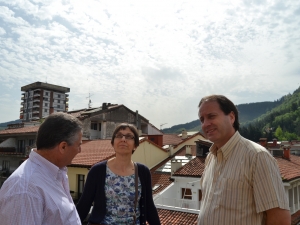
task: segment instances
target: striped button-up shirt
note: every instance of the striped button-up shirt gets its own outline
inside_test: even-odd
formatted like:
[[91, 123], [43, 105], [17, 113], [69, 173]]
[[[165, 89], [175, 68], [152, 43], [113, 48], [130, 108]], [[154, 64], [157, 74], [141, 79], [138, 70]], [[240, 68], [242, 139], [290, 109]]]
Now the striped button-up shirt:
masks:
[[80, 225], [81, 223], [70, 193], [67, 174], [67, 168], [60, 169], [34, 151], [32, 151], [29, 157], [4, 183], [0, 190], [0, 224], [37, 225]]
[[202, 197], [201, 206], [198, 218], [198, 225], [214, 225], [218, 224], [231, 225], [260, 225], [265, 223], [265, 211], [277, 207], [289, 210], [288, 200], [285, 192], [276, 160], [266, 149], [259, 145], [240, 136], [239, 132], [236, 132], [226, 144], [219, 149], [214, 145], [210, 148], [210, 152], [207, 157], [206, 164], [200, 183], [200, 187], [202, 191]]

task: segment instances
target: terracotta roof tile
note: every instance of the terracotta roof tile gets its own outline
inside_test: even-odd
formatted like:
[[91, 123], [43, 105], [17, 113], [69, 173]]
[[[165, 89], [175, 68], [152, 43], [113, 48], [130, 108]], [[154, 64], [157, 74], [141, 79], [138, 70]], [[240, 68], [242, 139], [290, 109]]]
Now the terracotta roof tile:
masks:
[[169, 157], [154, 167], [150, 170], [152, 181], [152, 187], [154, 187], [154, 185], [160, 185], [157, 189], [153, 191], [153, 193], [154, 195], [161, 192], [163, 190], [171, 184], [174, 181], [170, 180], [171, 174], [169, 173], [156, 172], [157, 169], [168, 162], [170, 159], [171, 161], [171, 157]]
[[13, 134], [14, 135], [28, 133], [37, 133], [37, 132], [39, 128], [39, 126], [27, 126], [29, 127], [25, 127], [13, 129], [8, 129], [2, 130], [0, 131], [0, 135], [9, 135]]
[[171, 225], [169, 224], [176, 225], [192, 225], [197, 224], [197, 220], [198, 214], [184, 212], [178, 211], [169, 210], [165, 209], [157, 209], [161, 224], [164, 225]]
[[71, 166], [80, 166], [89, 167], [93, 165], [98, 162], [108, 159], [114, 156], [115, 152], [111, 144], [111, 140], [94, 140], [92, 141], [88, 141], [84, 142], [81, 146], [81, 153], [77, 154], [73, 160]]
[[290, 160], [283, 159], [282, 157], [275, 157], [275, 160], [276, 158], [280, 170], [281, 176], [282, 178], [283, 176], [283, 180], [289, 181], [300, 177], [300, 156], [292, 155], [290, 155]]
[[163, 134], [163, 145], [176, 145], [183, 141], [177, 134]]
[[300, 221], [300, 210], [295, 213], [291, 215], [291, 221], [292, 223], [290, 224], [294, 225], [298, 224]]
[[197, 177], [201, 177], [204, 170], [205, 164], [205, 157], [196, 157], [179, 169], [172, 175], [175, 176], [180, 176]]

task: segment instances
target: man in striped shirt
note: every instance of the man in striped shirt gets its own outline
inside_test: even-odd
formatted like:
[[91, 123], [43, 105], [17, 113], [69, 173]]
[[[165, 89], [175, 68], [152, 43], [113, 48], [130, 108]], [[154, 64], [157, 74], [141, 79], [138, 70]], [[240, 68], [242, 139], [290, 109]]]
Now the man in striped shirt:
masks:
[[66, 166], [70, 164], [75, 155], [81, 151], [82, 125], [78, 119], [66, 113], [53, 113], [45, 120], [39, 128], [36, 143], [37, 149], [31, 151], [29, 157], [5, 182], [0, 190], [0, 224], [31, 225], [80, 225], [81, 223], [70, 193]]
[[260, 225], [264, 224], [271, 225], [291, 225], [291, 219], [287, 197], [283, 185], [277, 163], [273, 156], [263, 147], [253, 142], [242, 137], [238, 132], [239, 128], [238, 112], [234, 104], [227, 97], [220, 95], [212, 95], [202, 98], [199, 104], [199, 113], [198, 113], [203, 131], [208, 139], [213, 142], [208, 155], [206, 159], [204, 172], [200, 181], [200, 188], [202, 192], [201, 206], [198, 218], [198, 225], [214, 225], [218, 224], [227, 225]]

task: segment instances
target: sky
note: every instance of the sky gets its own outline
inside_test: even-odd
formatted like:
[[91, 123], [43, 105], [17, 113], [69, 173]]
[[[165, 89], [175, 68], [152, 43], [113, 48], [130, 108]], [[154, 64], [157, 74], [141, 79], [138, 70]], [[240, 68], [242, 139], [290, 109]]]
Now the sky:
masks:
[[158, 128], [167, 128], [177, 124], [190, 122], [198, 118], [198, 103], [202, 97], [212, 94], [223, 94], [237, 104], [277, 100], [286, 94], [293, 93], [300, 85], [300, 1], [290, 0], [229, 0], [189, 0], [129, 1], [103, 0], [99, 1], [89, 0], [82, 1], [74, 0], [0, 0], [0, 123], [18, 119], [20, 115], [21, 99], [21, 87], [39, 81], [70, 88], [69, 99], [69, 110], [87, 108], [90, 97], [93, 107], [99, 107], [104, 103], [123, 104], [132, 110], [137, 111]]

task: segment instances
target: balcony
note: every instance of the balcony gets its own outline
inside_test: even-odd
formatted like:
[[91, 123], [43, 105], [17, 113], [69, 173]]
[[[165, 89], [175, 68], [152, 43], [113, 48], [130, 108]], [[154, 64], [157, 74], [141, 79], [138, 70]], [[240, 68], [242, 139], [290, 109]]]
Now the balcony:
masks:
[[26, 98], [23, 96], [22, 95], [21, 100], [24, 100]]
[[155, 202], [155, 204], [157, 208], [166, 209], [170, 208], [174, 209], [175, 207], [178, 211], [182, 211], [186, 212], [188, 211], [192, 213], [199, 213], [200, 206], [200, 202], [198, 201], [189, 200], [185, 199], [181, 199], [167, 198], [160, 196], [159, 198], [159, 202]]
[[34, 116], [30, 119], [33, 120], [38, 120], [41, 119], [37, 116]]
[[40, 99], [39, 98], [35, 98], [34, 100], [33, 98], [33, 102], [40, 102]]
[[40, 92], [35, 92], [33, 95], [33, 97], [39, 97], [40, 96]]

